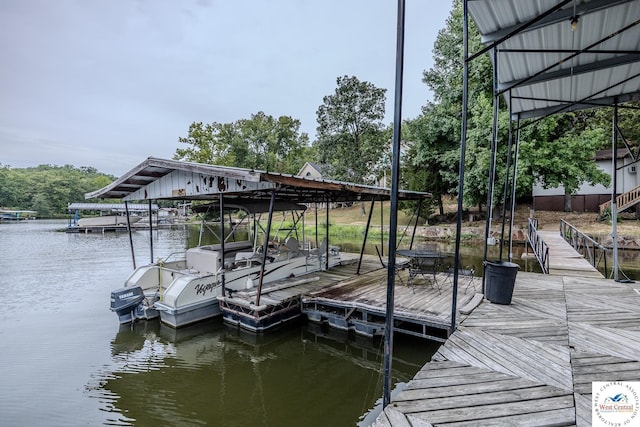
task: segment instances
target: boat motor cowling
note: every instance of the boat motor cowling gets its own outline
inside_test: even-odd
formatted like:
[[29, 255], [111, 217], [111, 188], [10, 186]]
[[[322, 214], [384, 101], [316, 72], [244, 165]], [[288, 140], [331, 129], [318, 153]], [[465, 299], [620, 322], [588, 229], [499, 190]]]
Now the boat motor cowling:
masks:
[[120, 323], [126, 323], [134, 320], [134, 311], [142, 302], [146, 298], [141, 287], [130, 287], [128, 288], [121, 288], [111, 292], [111, 304], [110, 309], [116, 313], [120, 319]]

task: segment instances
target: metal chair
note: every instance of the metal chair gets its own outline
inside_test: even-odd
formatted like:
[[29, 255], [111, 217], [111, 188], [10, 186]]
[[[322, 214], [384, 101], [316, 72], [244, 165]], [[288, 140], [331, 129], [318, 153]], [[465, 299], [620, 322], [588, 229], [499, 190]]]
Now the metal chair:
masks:
[[[410, 260], [406, 259], [401, 261], [396, 260], [394, 272], [396, 277], [399, 279], [400, 283], [404, 285], [404, 281], [400, 275], [399, 276], [399, 272], [403, 270], [409, 265], [410, 261]], [[377, 245], [376, 244], [375, 249], [381, 264], [383, 268], [388, 269], [388, 263], [384, 262]]]
[[430, 284], [440, 292], [442, 288], [442, 281], [439, 281], [437, 275], [440, 268], [440, 254], [433, 254], [433, 256], [420, 256], [412, 257], [409, 264], [409, 284], [413, 285], [414, 280], [419, 276], [423, 277], [426, 282]]
[[[470, 287], [475, 290], [475, 286], [474, 282], [475, 278], [475, 266], [471, 265], [464, 265], [463, 260], [461, 255], [459, 259], [458, 278], [461, 278], [466, 281], [464, 292], [466, 294]], [[447, 274], [447, 278], [452, 277], [455, 271], [455, 257], [452, 253], [446, 257], [448, 261], [445, 271]]]

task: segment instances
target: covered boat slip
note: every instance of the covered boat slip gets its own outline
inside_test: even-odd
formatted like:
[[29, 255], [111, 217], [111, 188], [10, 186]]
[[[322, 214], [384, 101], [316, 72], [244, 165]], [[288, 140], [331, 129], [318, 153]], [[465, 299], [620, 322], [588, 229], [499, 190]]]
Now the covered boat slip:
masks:
[[[345, 262], [353, 263], [349, 274], [358, 275], [363, 267], [364, 252], [371, 215], [369, 217], [360, 254], [344, 255], [330, 241], [329, 208], [323, 221], [327, 229], [312, 236], [304, 236], [305, 204], [330, 205], [337, 202], [366, 202], [371, 204], [370, 214], [375, 203], [391, 199], [390, 189], [344, 182], [312, 179], [283, 174], [153, 158], [149, 158], [102, 190], [87, 194], [87, 198], [120, 198], [126, 203], [137, 200], [186, 200], [203, 202], [192, 209], [203, 214], [213, 211], [217, 224], [210, 227], [220, 243], [187, 249], [185, 267], [165, 274], [157, 274], [167, 269], [163, 262], [154, 263], [152, 232], [150, 236], [151, 265], [138, 268], [147, 270], [143, 273], [132, 274], [131, 279], [143, 278], [154, 279], [145, 285], [146, 304], [140, 318], [147, 318], [157, 310], [163, 322], [176, 327], [222, 313], [226, 320], [253, 331], [262, 331], [299, 315], [299, 300], [301, 293], [295, 286], [314, 281], [309, 274], [328, 270]], [[125, 323], [135, 318], [130, 305], [144, 302], [126, 301], [130, 296], [129, 288], [141, 285], [130, 279], [123, 289], [112, 292], [112, 308]], [[401, 200], [416, 201], [417, 210], [429, 193], [401, 191], [398, 196]], [[242, 224], [248, 226], [250, 236], [242, 248], [238, 248], [237, 231]], [[268, 283], [289, 293], [290, 297], [274, 298], [273, 288], [266, 296]], [[291, 214], [291, 223], [277, 225], [275, 213]], [[317, 231], [319, 222], [316, 208], [315, 225]]]
[[[496, 180], [496, 155], [499, 142], [507, 147], [502, 222], [503, 238], [507, 205], [514, 211], [519, 139], [522, 129], [555, 114], [602, 107], [610, 108], [612, 119], [612, 235], [614, 243], [614, 281], [587, 277], [571, 277], [518, 273], [512, 305], [501, 305], [483, 302], [464, 320], [452, 322], [452, 335], [403, 392], [391, 399], [391, 388], [386, 374], [383, 395], [384, 410], [374, 426], [443, 425], [591, 425], [591, 381], [639, 381], [638, 290], [618, 279], [616, 219], [616, 204], [618, 167], [615, 161], [618, 147], [632, 152], [618, 124], [618, 109], [639, 109], [632, 102], [640, 101], [640, 0], [462, 0], [463, 68], [459, 184], [458, 195], [464, 195], [465, 160], [469, 106], [470, 63], [488, 53], [494, 68], [493, 118], [487, 208], [493, 209]], [[498, 141], [498, 115], [503, 97], [510, 114], [508, 141]], [[475, 22], [484, 47], [469, 53], [469, 17]], [[460, 246], [462, 217], [462, 197], [458, 197], [456, 256]], [[398, 22], [404, 23], [405, 0], [398, 0]], [[487, 242], [492, 220], [488, 215], [484, 237]], [[398, 25], [398, 39], [404, 39], [404, 26]], [[395, 127], [400, 126], [401, 118], [398, 113]], [[390, 360], [385, 369], [390, 372]]]

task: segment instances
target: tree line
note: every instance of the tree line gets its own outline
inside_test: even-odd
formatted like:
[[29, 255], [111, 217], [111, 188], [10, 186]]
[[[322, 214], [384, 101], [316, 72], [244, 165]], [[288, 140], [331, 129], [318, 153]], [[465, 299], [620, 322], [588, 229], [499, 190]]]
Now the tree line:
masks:
[[[386, 90], [352, 76], [337, 77], [335, 93], [325, 96], [317, 110], [316, 140], [310, 142], [309, 135], [300, 131], [301, 121], [290, 116], [274, 117], [260, 111], [248, 118], [229, 123], [191, 123], [186, 137], [180, 137], [173, 159], [294, 174], [308, 161], [320, 164], [324, 178], [367, 184], [378, 184], [383, 176], [390, 176], [393, 124], [384, 124]], [[457, 196], [459, 176], [463, 57], [461, 0], [454, 0], [451, 12], [433, 47], [434, 65], [423, 73], [423, 81], [433, 93], [433, 100], [426, 102], [419, 117], [405, 120], [402, 125], [400, 188], [430, 192], [434, 197], [424, 216], [436, 211], [443, 213], [443, 196]], [[598, 168], [593, 160], [596, 150], [611, 147], [611, 109], [598, 109], [556, 115], [542, 120], [521, 123], [516, 192], [517, 197], [529, 196], [535, 183], [540, 183], [546, 188], [564, 186], [568, 201], [583, 182], [608, 185], [610, 177]], [[0, 168], [0, 206], [36, 210], [42, 215], [65, 212], [68, 202], [81, 200], [84, 193], [101, 188], [116, 179], [90, 168], [59, 167], [46, 165], [27, 169]], [[488, 56], [484, 55], [470, 64], [468, 125], [464, 201], [466, 206], [482, 207], [487, 202], [489, 167], [491, 160], [493, 93], [493, 70]], [[496, 189], [505, 182], [509, 119], [505, 101], [501, 96], [497, 144]], [[619, 125], [629, 142], [640, 140], [640, 123], [638, 110], [620, 109]], [[481, 46], [478, 30], [470, 23], [470, 52], [478, 51]], [[494, 193], [496, 203], [502, 198], [501, 190]]]
[[11, 209], [36, 210], [38, 217], [53, 217], [65, 214], [69, 203], [76, 202], [84, 200], [84, 194], [101, 188], [114, 181], [116, 177], [101, 173], [92, 167], [83, 167], [77, 168], [70, 165], [60, 166], [48, 165], [26, 168], [12, 168], [7, 165], [0, 165], [0, 207]]
[[[188, 137], [179, 139], [190, 147], [176, 150], [175, 159], [297, 173], [306, 160], [321, 164], [324, 177], [366, 184], [375, 184], [385, 175], [390, 176], [392, 124], [384, 125], [386, 90], [352, 76], [337, 77], [335, 93], [325, 96], [317, 111], [317, 139], [307, 146], [308, 135], [299, 131], [299, 121], [287, 116], [276, 119], [261, 112], [248, 119], [226, 124], [192, 124]], [[462, 1], [455, 0], [445, 26], [439, 33], [433, 48], [434, 66], [423, 73], [423, 81], [434, 94], [433, 100], [425, 104], [419, 117], [403, 121], [402, 132], [400, 188], [431, 192], [433, 196], [431, 209], [443, 213], [443, 196], [457, 196], [459, 173], [463, 65], [462, 38]], [[521, 123], [516, 189], [517, 197], [530, 196], [535, 183], [540, 183], [547, 189], [563, 185], [568, 202], [582, 183], [609, 185], [610, 177], [597, 167], [593, 160], [597, 150], [610, 148], [611, 109], [600, 109], [561, 114], [540, 120]], [[489, 167], [491, 160], [493, 101], [493, 70], [487, 54], [470, 64], [468, 127], [464, 201], [466, 206], [476, 206], [480, 209], [487, 203]], [[504, 99], [500, 97], [498, 144], [495, 185], [499, 190], [505, 181], [509, 119]], [[638, 111], [621, 109], [620, 126], [630, 141], [638, 141], [640, 134]], [[469, 45], [471, 53], [481, 48], [480, 34], [471, 22]], [[503, 192], [495, 190], [495, 203], [501, 200]]]

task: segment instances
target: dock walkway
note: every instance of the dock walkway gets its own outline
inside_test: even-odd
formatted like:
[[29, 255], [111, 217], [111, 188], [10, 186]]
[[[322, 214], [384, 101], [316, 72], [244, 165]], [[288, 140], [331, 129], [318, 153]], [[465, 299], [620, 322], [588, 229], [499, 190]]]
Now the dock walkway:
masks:
[[558, 231], [543, 231], [539, 230], [538, 234], [549, 247], [549, 274], [554, 275], [589, 277], [603, 278], [602, 274], [567, 242], [562, 237]]
[[382, 412], [374, 423], [376, 427], [390, 426], [473, 425], [568, 425], [591, 426], [591, 381], [640, 381], [640, 285], [618, 283], [602, 278], [546, 275], [520, 272], [517, 277], [512, 305], [497, 305], [484, 300], [468, 317], [461, 317], [458, 327], [432, 358]]

